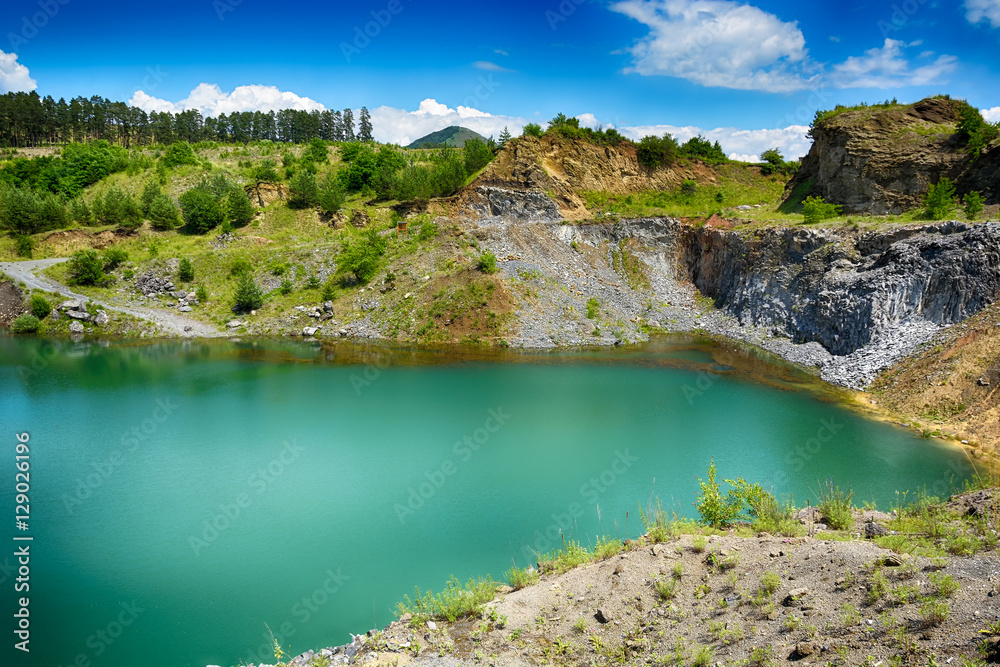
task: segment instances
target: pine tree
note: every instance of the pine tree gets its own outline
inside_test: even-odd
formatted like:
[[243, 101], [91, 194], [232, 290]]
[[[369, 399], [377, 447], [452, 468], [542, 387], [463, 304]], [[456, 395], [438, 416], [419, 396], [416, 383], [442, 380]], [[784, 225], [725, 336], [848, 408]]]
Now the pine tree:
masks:
[[353, 111], [349, 108], [345, 108], [342, 113], [343, 140], [346, 141], [351, 142], [356, 140], [354, 126]]
[[499, 136], [499, 140], [498, 142], [500, 147], [502, 147], [512, 138], [506, 125], [503, 130]]
[[342, 116], [340, 111], [333, 111], [333, 141], [340, 142], [344, 141], [343, 122]]
[[360, 111], [360, 117], [359, 121], [360, 129], [358, 138], [362, 142], [373, 142], [372, 131], [373, 129], [369, 112], [365, 106], [363, 106]]

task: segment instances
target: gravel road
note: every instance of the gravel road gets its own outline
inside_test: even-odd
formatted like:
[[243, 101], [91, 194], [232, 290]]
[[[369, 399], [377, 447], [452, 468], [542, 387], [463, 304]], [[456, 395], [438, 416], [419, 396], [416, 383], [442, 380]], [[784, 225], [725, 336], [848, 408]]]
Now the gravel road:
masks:
[[67, 260], [68, 258], [49, 259], [14, 262], [0, 262], [0, 270], [16, 282], [23, 282], [27, 287], [57, 293], [67, 298], [74, 298], [92, 301], [108, 310], [120, 312], [155, 323], [163, 329], [165, 333], [182, 337], [221, 337], [227, 335], [213, 326], [164, 309], [141, 307], [124, 307], [96, 298], [77, 293], [64, 285], [37, 273], [44, 269]]

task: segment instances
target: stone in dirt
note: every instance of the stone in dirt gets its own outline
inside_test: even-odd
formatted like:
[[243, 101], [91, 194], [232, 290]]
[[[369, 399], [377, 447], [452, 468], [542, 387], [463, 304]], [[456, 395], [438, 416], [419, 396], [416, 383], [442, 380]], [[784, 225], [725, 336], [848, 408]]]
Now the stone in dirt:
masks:
[[228, 328], [233, 329], [237, 328], [243, 325], [245, 323], [237, 319], [236, 321], [235, 319], [228, 322], [227, 325]]
[[796, 646], [794, 653], [794, 658], [803, 658], [812, 655], [816, 652], [816, 647], [814, 643], [806, 641], [807, 642], [799, 642]]
[[809, 589], [805, 587], [799, 587], [791, 590], [782, 602], [783, 606], [789, 607], [798, 604], [800, 600], [809, 594]]
[[864, 533], [866, 538], [871, 539], [881, 536], [887, 535], [889, 532], [886, 528], [872, 521], [864, 523]]
[[321, 328], [315, 327], [304, 327], [302, 330], [302, 335], [308, 337], [315, 336], [319, 332]]
[[600, 624], [605, 624], [611, 621], [613, 617], [603, 609], [598, 609], [594, 615], [594, 617]]

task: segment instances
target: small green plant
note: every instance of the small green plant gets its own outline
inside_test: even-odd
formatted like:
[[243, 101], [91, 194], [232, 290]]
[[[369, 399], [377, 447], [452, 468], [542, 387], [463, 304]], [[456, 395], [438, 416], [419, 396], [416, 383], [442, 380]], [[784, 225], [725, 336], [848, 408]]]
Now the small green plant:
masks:
[[603, 560], [619, 554], [623, 550], [623, 545], [621, 541], [617, 539], [600, 537], [597, 541], [594, 551], [594, 556], [595, 560]]
[[256, 283], [250, 272], [244, 272], [239, 275], [233, 303], [233, 311], [237, 313], [244, 313], [258, 309], [263, 305], [264, 301], [263, 293]]
[[773, 649], [768, 645], [767, 647], [755, 647], [751, 652], [749, 658], [749, 665], [752, 667], [771, 667], [775, 664], [773, 658]]
[[596, 297], [592, 297], [588, 299], [586, 306], [586, 317], [589, 319], [594, 319], [598, 316], [600, 308], [599, 302]]
[[801, 619], [793, 614], [789, 614], [785, 619], [782, 626], [784, 631], [790, 633], [795, 631], [799, 627], [801, 623]]
[[40, 326], [39, 318], [34, 315], [29, 313], [25, 313], [17, 317], [11, 324], [10, 329], [12, 333], [17, 334], [33, 333], [37, 332]]
[[480, 255], [477, 268], [484, 273], [491, 274], [497, 273], [499, 270], [496, 257], [491, 251], [485, 251]]
[[871, 576], [867, 585], [866, 598], [867, 605], [874, 605], [889, 593], [890, 586], [887, 577], [881, 569], [875, 569]]
[[573, 629], [576, 633], [581, 634], [585, 633], [586, 629], [586, 622], [585, 618], [581, 617], [574, 623]]
[[926, 626], [935, 627], [944, 623], [948, 618], [950, 611], [947, 603], [937, 599], [931, 598], [925, 599], [920, 608], [920, 615]]
[[827, 203], [823, 197], [815, 196], [810, 196], [805, 199], [803, 203], [803, 214], [805, 224], [811, 224], [821, 222], [825, 220], [834, 218], [841, 214], [841, 206], [829, 203]]
[[128, 260], [128, 254], [125, 250], [118, 248], [108, 248], [103, 255], [103, 267], [104, 271], [112, 271], [120, 265]]
[[40, 320], [49, 315], [52, 309], [51, 305], [47, 299], [40, 294], [32, 294], [31, 305], [31, 313]]
[[286, 278], [282, 280], [279, 288], [279, 292], [283, 295], [289, 295], [293, 290], [294, 285], [290, 279]]
[[692, 551], [695, 553], [702, 553], [705, 551], [707, 544], [707, 540], [706, 536], [700, 534], [693, 536], [692, 541]]
[[86, 249], [75, 252], [69, 262], [70, 283], [81, 285], [101, 285], [107, 280], [102, 263], [96, 251], [91, 249]]
[[959, 590], [960, 585], [951, 575], [935, 573], [930, 573], [928, 578], [933, 587], [937, 597], [945, 598], [953, 596]]
[[252, 272], [252, 266], [245, 258], [235, 258], [230, 265], [230, 276], [238, 276], [242, 274]]
[[650, 541], [654, 544], [666, 542], [670, 538], [673, 533], [673, 528], [664, 511], [658, 498], [654, 501], [651, 497], [648, 508], [639, 507], [640, 518], [644, 526]]
[[843, 491], [829, 479], [825, 485], [820, 488], [818, 508], [829, 526], [838, 530], [847, 530], [853, 527], [854, 521], [852, 503], [853, 491]]
[[925, 213], [927, 217], [933, 220], [941, 219], [949, 215], [954, 208], [955, 204], [955, 188], [953, 182], [948, 177], [942, 177], [938, 182], [930, 186], [924, 197], [924, 203]]
[[202, 284], [197, 287], [196, 292], [196, 297], [201, 303], [207, 302], [209, 298], [209, 294], [206, 287]]
[[853, 605], [845, 603], [840, 607], [840, 616], [842, 624], [846, 627], [851, 627], [859, 625], [861, 620], [860, 612]]
[[984, 200], [981, 194], [977, 191], [972, 191], [963, 196], [963, 207], [966, 217], [971, 220], [977, 219], [984, 209]]
[[781, 583], [779, 575], [773, 571], [768, 571], [761, 577], [760, 584], [760, 590], [764, 591], [768, 597], [772, 596], [777, 590]]
[[439, 619], [446, 619], [453, 622], [459, 618], [479, 616], [485, 604], [493, 600], [496, 594], [496, 582], [489, 578], [475, 580], [471, 579], [463, 586], [455, 576], [449, 579], [444, 590], [436, 595], [429, 591], [422, 595], [417, 588], [414, 600], [405, 595], [405, 602], [400, 602], [397, 606], [400, 615], [409, 613], [420, 622], [434, 618]]
[[534, 584], [539, 580], [539, 573], [532, 568], [528, 568], [522, 569], [517, 567], [513, 567], [505, 573], [505, 577], [512, 588], [518, 590]]
[[671, 600], [677, 595], [679, 588], [679, 579], [675, 578], [665, 580], [660, 579], [654, 581], [654, 585], [660, 598], [664, 600]]
[[701, 645], [694, 650], [691, 663], [692, 667], [706, 667], [711, 664], [714, 654], [714, 650], [711, 646]]
[[187, 257], [180, 259], [178, 270], [178, 279], [182, 282], [192, 282], [194, 279], [194, 271], [192, 263]]
[[724, 496], [716, 479], [716, 469], [713, 458], [707, 471], [707, 481], [699, 480], [701, 492], [696, 499], [695, 505], [704, 524], [715, 527], [727, 527], [738, 517], [742, 510], [740, 501], [731, 491]]

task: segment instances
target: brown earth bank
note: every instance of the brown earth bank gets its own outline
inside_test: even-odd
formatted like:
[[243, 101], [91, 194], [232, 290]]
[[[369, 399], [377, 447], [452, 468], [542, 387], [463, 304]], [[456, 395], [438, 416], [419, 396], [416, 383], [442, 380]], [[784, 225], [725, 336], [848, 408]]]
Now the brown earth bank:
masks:
[[[827, 518], [816, 507], [798, 511], [796, 525], [783, 536], [741, 528], [724, 532], [688, 524], [679, 531], [661, 526], [636, 541], [604, 541], [582, 559], [572, 542], [558, 555], [539, 559], [538, 571], [522, 572], [519, 590], [500, 585], [493, 594], [487, 581], [465, 587], [483, 594], [482, 604], [463, 603], [459, 584], [446, 607], [401, 606], [399, 620], [380, 630], [372, 630], [345, 647], [308, 652], [287, 662], [295, 666], [356, 663], [367, 665], [691, 665], [762, 666], [783, 664], [868, 666], [883, 665], [983, 665], [1000, 663], [1000, 553], [996, 551], [1000, 495], [992, 488], [888, 514], [855, 509], [847, 530], [836, 532], [823, 523]], [[449, 614], [464, 606], [467, 612], [449, 620]]]

